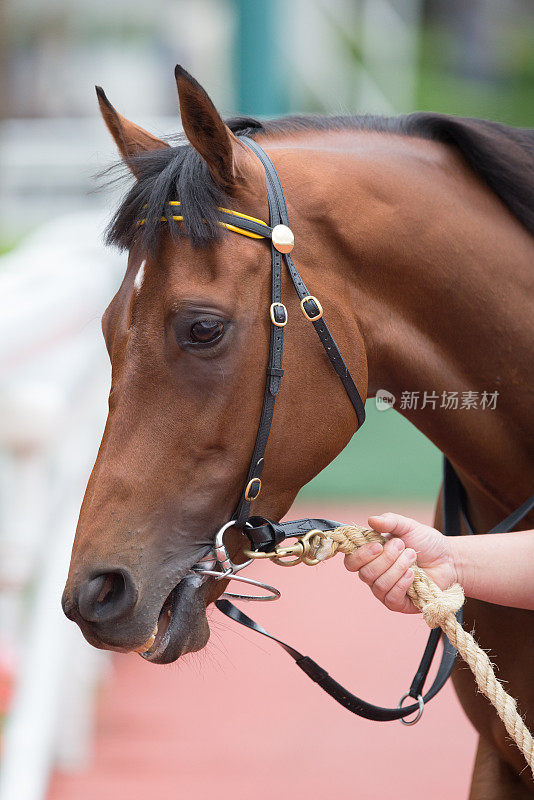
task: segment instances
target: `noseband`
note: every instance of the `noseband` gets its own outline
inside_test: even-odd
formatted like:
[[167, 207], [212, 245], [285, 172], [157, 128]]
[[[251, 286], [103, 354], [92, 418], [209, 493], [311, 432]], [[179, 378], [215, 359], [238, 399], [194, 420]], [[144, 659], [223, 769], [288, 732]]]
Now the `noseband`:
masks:
[[[310, 564], [319, 563], [305, 546], [312, 531], [329, 531], [343, 524], [332, 520], [306, 519], [277, 523], [258, 516], [250, 516], [251, 503], [260, 495], [264, 458], [273, 418], [276, 399], [284, 372], [282, 366], [284, 329], [288, 320], [287, 310], [282, 301], [282, 279], [285, 265], [299, 299], [303, 315], [312, 324], [327, 355], [346, 392], [355, 412], [359, 429], [365, 420], [364, 403], [324, 318], [322, 306], [319, 300], [309, 292], [290, 256], [295, 241], [290, 228], [286, 203], [280, 179], [270, 158], [256, 142], [248, 137], [239, 138], [259, 159], [265, 169], [269, 212], [269, 225], [258, 219], [224, 208], [219, 208], [220, 224], [229, 230], [256, 239], [266, 238], [271, 240], [271, 288], [269, 353], [265, 389], [259, 426], [245, 484], [231, 521], [222, 526], [215, 537], [214, 548], [192, 568], [197, 574], [217, 579], [236, 580], [267, 590], [268, 594], [260, 596], [230, 593], [221, 596], [242, 600], [274, 600], [281, 596], [278, 590], [261, 582], [238, 574], [258, 557], [269, 557], [277, 563], [288, 565], [304, 562]], [[441, 635], [439, 627], [431, 631], [420, 663], [409, 689], [395, 708], [383, 708], [360, 699], [345, 689], [314, 661], [270, 634], [226, 599], [219, 599], [216, 604], [220, 611], [241, 624], [272, 639], [282, 646], [304, 672], [339, 703], [352, 712], [365, 718], [380, 721], [399, 719], [406, 724], [412, 724], [420, 718], [426, 702], [436, 695], [450, 677], [457, 652], [447, 639], [443, 638], [443, 654], [433, 683], [425, 693], [424, 687]], [[443, 531], [445, 535], [460, 535], [462, 517], [469, 533], [473, 532], [468, 520], [463, 488], [451, 464], [445, 459], [443, 490]], [[249, 560], [236, 565], [232, 560], [223, 542], [224, 534], [231, 526], [241, 530], [250, 540]], [[490, 532], [510, 531], [534, 506], [534, 495], [515, 512]], [[297, 537], [297, 546], [280, 548], [281, 541]], [[403, 705], [408, 696], [417, 702], [407, 706]], [[169, 204], [179, 210], [180, 201], [173, 201]], [[458, 620], [462, 622], [462, 609], [456, 613]], [[172, 218], [179, 222], [183, 217], [178, 214]], [[408, 722], [405, 718], [413, 714], [417, 715]]]

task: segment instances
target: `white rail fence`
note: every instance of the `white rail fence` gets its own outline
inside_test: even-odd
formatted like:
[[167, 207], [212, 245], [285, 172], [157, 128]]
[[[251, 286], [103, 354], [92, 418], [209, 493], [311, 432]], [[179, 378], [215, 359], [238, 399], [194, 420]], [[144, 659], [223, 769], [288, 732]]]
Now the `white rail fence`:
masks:
[[119, 283], [125, 259], [104, 249], [100, 242], [101, 221], [95, 212], [62, 217], [34, 233], [18, 250], [0, 259], [0, 669], [13, 675], [13, 694], [5, 724], [0, 730], [0, 800], [41, 800], [46, 796], [49, 777], [56, 763], [67, 769], [82, 765], [90, 751], [94, 688], [106, 659], [87, 645], [74, 625], [63, 617], [60, 602], [79, 507], [105, 418], [108, 366], [100, 330], [100, 316]]

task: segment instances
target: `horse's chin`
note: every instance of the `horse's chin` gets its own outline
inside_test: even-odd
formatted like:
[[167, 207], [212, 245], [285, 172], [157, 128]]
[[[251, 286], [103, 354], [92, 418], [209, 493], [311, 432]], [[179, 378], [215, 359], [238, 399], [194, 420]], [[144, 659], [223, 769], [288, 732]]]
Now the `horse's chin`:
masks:
[[205, 591], [199, 576], [189, 575], [182, 579], [167, 597], [159, 615], [155, 639], [148, 650], [141, 654], [144, 659], [154, 664], [167, 664], [175, 661], [182, 655], [200, 650], [206, 645], [210, 634], [206, 613]]

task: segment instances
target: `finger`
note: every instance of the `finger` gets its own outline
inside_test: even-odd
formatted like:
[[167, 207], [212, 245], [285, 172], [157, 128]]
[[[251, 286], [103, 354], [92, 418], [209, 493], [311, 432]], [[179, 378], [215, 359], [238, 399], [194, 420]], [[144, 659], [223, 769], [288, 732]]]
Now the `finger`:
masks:
[[369, 517], [368, 522], [371, 527], [376, 531], [383, 534], [388, 533], [401, 538], [412, 532], [422, 524], [413, 519], [391, 512], [387, 512], [383, 514]]
[[412, 549], [408, 548], [401, 553], [389, 569], [379, 576], [372, 585], [372, 590], [376, 597], [384, 602], [386, 596], [393, 588], [411, 566], [415, 563], [417, 556], [416, 552]]
[[384, 599], [384, 603], [388, 609], [402, 613], [417, 613], [418, 610], [407, 595], [407, 592], [413, 582], [414, 576], [414, 570], [410, 567], [386, 595]]
[[382, 553], [383, 547], [380, 543], [375, 542], [364, 545], [357, 549], [346, 555], [344, 561], [346, 569], [352, 572], [356, 572], [369, 563]]
[[383, 552], [367, 565], [362, 567], [359, 571], [359, 578], [369, 585], [373, 585], [377, 578], [389, 569], [404, 549], [404, 543], [399, 539], [391, 539], [384, 545]]

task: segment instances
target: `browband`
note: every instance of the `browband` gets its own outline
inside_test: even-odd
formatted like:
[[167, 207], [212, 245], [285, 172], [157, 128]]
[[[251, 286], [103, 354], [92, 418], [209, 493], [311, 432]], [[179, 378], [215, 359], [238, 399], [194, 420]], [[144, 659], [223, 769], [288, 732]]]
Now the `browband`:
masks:
[[[229, 230], [251, 238], [259, 239], [264, 238], [272, 238], [272, 228], [263, 221], [248, 215], [229, 209], [222, 207], [217, 207], [221, 217], [219, 224]], [[176, 200], [174, 201], [168, 201], [167, 205], [173, 208], [180, 207], [182, 202]], [[183, 215], [178, 214], [174, 214], [169, 217], [176, 222], [183, 221]], [[142, 218], [137, 221], [136, 226], [143, 226], [146, 222], [146, 218]], [[160, 222], [168, 222], [168, 218], [165, 216], [160, 216]]]

